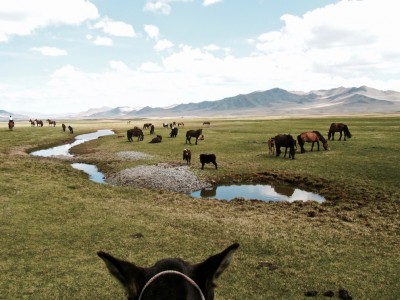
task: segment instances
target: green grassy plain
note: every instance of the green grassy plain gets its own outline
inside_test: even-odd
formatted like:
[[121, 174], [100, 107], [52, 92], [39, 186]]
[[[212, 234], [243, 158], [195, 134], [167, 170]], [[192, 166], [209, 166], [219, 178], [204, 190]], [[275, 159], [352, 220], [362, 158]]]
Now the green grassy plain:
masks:
[[[150, 266], [163, 257], [179, 257], [195, 264], [235, 242], [241, 243], [231, 265], [220, 278], [215, 299], [307, 299], [304, 293], [313, 289], [319, 293], [314, 299], [326, 299], [322, 293], [332, 289], [337, 300], [339, 288], [344, 288], [356, 299], [400, 299], [400, 203], [399, 116], [350, 116], [344, 117], [261, 119], [210, 119], [211, 127], [202, 127], [201, 119], [177, 119], [186, 123], [175, 139], [169, 138], [169, 130], [161, 128], [162, 120], [133, 120], [129, 126], [125, 121], [63, 121], [75, 129], [75, 135], [63, 132], [60, 127], [31, 128], [29, 123], [16, 122], [15, 130], [9, 131], [6, 123], [0, 123], [0, 270], [0, 299], [124, 299], [124, 291], [110, 275], [96, 252], [102, 250], [142, 266]], [[237, 201], [199, 200], [180, 193], [97, 184], [88, 180], [87, 175], [71, 167], [69, 162], [54, 158], [33, 157], [28, 152], [72, 141], [72, 136], [100, 129], [113, 129], [117, 134], [82, 144], [71, 150], [81, 162], [94, 163], [107, 175], [137, 165], [162, 162], [181, 163], [186, 130], [203, 128], [205, 140], [190, 146], [193, 154], [191, 170], [201, 177], [220, 183], [262, 182], [272, 184], [283, 182], [320, 193], [328, 199], [325, 203], [268, 203], [253, 201]], [[347, 122], [353, 137], [347, 141], [330, 141], [330, 151], [296, 153], [295, 161], [268, 155], [266, 140], [279, 133], [289, 133], [295, 136], [303, 131], [318, 130], [326, 137], [331, 122]], [[146, 130], [144, 142], [127, 143], [126, 129], [152, 122], [163, 139], [161, 144], [149, 144], [151, 137]], [[123, 161], [115, 154], [121, 151], [139, 151], [155, 155], [151, 160]], [[211, 165], [200, 171], [199, 153], [216, 153], [219, 167], [216, 171]], [[136, 233], [142, 233], [144, 238], [133, 238]]]

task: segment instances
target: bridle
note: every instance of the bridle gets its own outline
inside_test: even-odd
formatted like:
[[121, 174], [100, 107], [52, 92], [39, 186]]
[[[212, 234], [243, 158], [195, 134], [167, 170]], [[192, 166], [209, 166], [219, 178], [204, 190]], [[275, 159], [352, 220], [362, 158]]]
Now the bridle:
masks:
[[196, 288], [199, 293], [201, 297], [201, 300], [205, 300], [204, 294], [203, 293], [200, 288], [197, 284], [196, 282], [186, 275], [178, 271], [172, 270], [167, 270], [156, 274], [145, 284], [142, 290], [138, 299], [139, 300], [141, 300], [143, 294], [146, 288], [154, 281], [159, 277], [166, 274], [174, 274], [182, 276], [185, 279], [192, 285]]

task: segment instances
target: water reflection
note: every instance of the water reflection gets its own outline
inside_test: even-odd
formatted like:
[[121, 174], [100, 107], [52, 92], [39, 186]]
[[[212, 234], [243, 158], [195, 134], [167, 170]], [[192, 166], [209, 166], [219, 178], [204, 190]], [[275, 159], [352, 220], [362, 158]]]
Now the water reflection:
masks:
[[256, 185], [231, 185], [215, 186], [212, 188], [203, 189], [192, 193], [191, 196], [198, 198], [214, 198], [222, 200], [231, 200], [235, 198], [256, 199], [264, 201], [286, 201], [290, 202], [297, 201], [314, 201], [321, 202], [325, 201], [325, 198], [317, 194], [294, 188], [287, 186], [278, 186], [274, 187], [270, 185], [263, 185], [260, 184]]
[[89, 179], [95, 182], [100, 183], [105, 183], [105, 178], [103, 173], [98, 171], [97, 167], [95, 165], [80, 163], [74, 163], [70, 165], [74, 168], [82, 171], [89, 175]]
[[73, 156], [70, 152], [69, 154], [69, 150], [73, 147], [88, 141], [96, 139], [102, 136], [110, 135], [114, 134], [114, 132], [110, 130], [99, 130], [96, 132], [79, 135], [75, 137], [75, 141], [72, 143], [54, 147], [47, 149], [39, 150], [31, 153], [32, 155], [37, 156], [47, 157], [58, 156], [64, 156], [73, 157]]

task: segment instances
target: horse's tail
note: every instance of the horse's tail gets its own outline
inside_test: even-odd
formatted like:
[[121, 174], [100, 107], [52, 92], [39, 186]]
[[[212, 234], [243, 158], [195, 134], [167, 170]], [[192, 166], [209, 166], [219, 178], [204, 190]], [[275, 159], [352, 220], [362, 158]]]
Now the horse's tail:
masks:
[[351, 134], [349, 130], [347, 125], [344, 125], [344, 126], [343, 130], [345, 135], [347, 138], [351, 138], [352, 135]]
[[132, 132], [129, 128], [129, 130], [127, 130], [127, 135], [128, 141], [131, 141], [132, 137]]
[[300, 146], [302, 148], [304, 144], [304, 142], [301, 136], [301, 134], [297, 136], [297, 139], [298, 143]]

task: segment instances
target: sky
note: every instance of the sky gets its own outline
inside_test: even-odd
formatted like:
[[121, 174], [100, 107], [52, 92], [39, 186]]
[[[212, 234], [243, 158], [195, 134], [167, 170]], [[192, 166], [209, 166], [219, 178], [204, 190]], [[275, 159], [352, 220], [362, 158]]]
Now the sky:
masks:
[[76, 113], [99, 107], [168, 107], [175, 104], [217, 100], [241, 94], [278, 88], [294, 91], [305, 91], [366, 85], [381, 90], [400, 90], [400, 40], [398, 30], [400, 23], [397, 0], [309, 0], [303, 1], [281, 0], [45, 0], [0, 0], [0, 109], [12, 112], [35, 112], [43, 114]]

